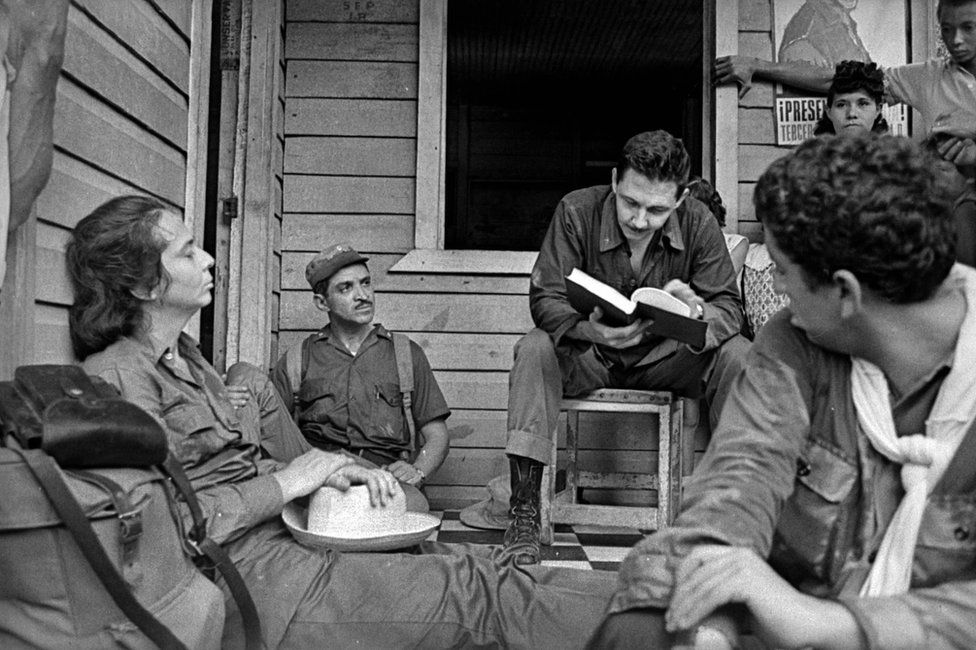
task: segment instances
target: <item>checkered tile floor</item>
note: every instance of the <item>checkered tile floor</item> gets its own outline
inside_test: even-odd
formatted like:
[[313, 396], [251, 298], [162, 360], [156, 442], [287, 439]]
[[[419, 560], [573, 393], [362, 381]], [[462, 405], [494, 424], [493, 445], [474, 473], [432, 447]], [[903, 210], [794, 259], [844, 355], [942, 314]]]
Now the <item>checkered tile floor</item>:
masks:
[[[584, 569], [615, 570], [630, 548], [642, 538], [643, 534], [638, 530], [625, 528], [577, 525], [573, 526], [556, 524], [554, 543], [550, 546], [542, 546], [542, 564], [548, 566], [558, 566]], [[432, 511], [442, 519], [439, 529], [428, 539], [449, 543], [502, 544], [503, 531], [474, 529], [466, 526], [458, 518], [458, 511]]]

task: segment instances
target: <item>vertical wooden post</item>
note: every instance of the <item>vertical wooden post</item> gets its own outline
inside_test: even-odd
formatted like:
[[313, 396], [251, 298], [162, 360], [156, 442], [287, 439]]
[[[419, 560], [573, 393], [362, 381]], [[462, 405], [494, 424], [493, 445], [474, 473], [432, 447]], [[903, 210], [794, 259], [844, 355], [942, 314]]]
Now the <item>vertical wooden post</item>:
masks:
[[[908, 9], [910, 13], [911, 45], [909, 56], [909, 62], [919, 62], [937, 56], [938, 46], [940, 40], [935, 13], [936, 5], [936, 0], [910, 0]], [[921, 115], [916, 109], [911, 109], [912, 125], [922, 124]], [[927, 134], [922, 130], [913, 128], [911, 133], [912, 139], [921, 140]]]
[[[212, 0], [192, 0], [191, 45], [189, 68], [189, 88], [187, 126], [187, 153], [184, 214], [186, 223], [191, 229], [199, 245], [203, 244], [206, 208], [208, 153], [208, 131], [211, 53]], [[194, 337], [199, 337], [200, 319], [198, 311], [186, 328]]]
[[716, 29], [715, 16], [715, 4], [718, 0], [702, 0], [702, 87], [700, 127], [701, 133], [701, 145], [700, 152], [702, 177], [714, 181], [714, 174], [715, 166], [714, 155], [715, 121], [713, 107], [713, 94], [711, 81], [713, 64], [715, 56], [715, 33]]
[[223, 200], [234, 198], [234, 168], [237, 139], [239, 78], [242, 36], [241, 0], [220, 0], [220, 85], [219, 124], [216, 199], [222, 202], [217, 206], [214, 243], [215, 254], [214, 281], [213, 365], [220, 373], [226, 369], [229, 297], [229, 281], [231, 238], [231, 215], [224, 212]]
[[420, 0], [419, 57], [418, 110], [415, 221], [415, 248], [428, 249], [444, 249], [444, 234], [446, 106], [447, 0]]
[[[239, 254], [235, 256], [232, 241], [228, 343], [226, 360], [228, 365], [237, 361], [246, 361], [265, 368], [269, 362], [271, 334], [273, 230], [274, 225], [275, 175], [272, 138], [276, 137], [274, 114], [278, 101], [279, 49], [281, 45], [281, 3], [276, 0], [244, 0], [250, 3], [250, 63], [247, 79], [246, 133], [240, 215], [231, 229], [239, 244]], [[236, 340], [230, 338], [236, 328]]]
[[6, 274], [0, 296], [0, 321], [4, 327], [4, 343], [0, 345], [0, 378], [5, 380], [12, 379], [15, 367], [33, 362], [34, 346], [36, 277], [36, 245], [37, 217], [35, 208], [27, 221], [11, 233], [7, 243], [6, 258]]
[[[729, 232], [738, 232], [739, 209], [738, 168], [738, 91], [736, 84], [725, 84], [715, 88], [714, 113], [715, 134], [714, 147], [715, 152], [713, 182], [727, 208], [726, 225], [725, 230]], [[715, 45], [714, 54], [718, 56], [737, 54], [738, 47], [739, 0], [705, 0], [714, 3], [714, 31]], [[710, 72], [707, 78], [711, 78]]]
[[683, 470], [682, 464], [683, 452], [683, 399], [672, 395], [669, 403], [660, 407], [659, 414], [658, 487], [658, 531], [672, 525], [680, 508], [681, 489]]

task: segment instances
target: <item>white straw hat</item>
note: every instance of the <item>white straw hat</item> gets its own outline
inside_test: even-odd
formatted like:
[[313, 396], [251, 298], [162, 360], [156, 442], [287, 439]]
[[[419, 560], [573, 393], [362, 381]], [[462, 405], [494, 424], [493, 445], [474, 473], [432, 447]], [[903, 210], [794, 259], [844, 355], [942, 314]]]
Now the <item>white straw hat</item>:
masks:
[[441, 523], [438, 517], [425, 513], [407, 512], [404, 492], [398, 488], [392, 502], [380, 507], [373, 507], [370, 502], [368, 488], [364, 485], [357, 485], [343, 491], [330, 487], [322, 487], [313, 494], [307, 509], [293, 502], [286, 505], [282, 515], [284, 523], [299, 542], [309, 546], [330, 548], [342, 551], [374, 551], [398, 549], [420, 543]]

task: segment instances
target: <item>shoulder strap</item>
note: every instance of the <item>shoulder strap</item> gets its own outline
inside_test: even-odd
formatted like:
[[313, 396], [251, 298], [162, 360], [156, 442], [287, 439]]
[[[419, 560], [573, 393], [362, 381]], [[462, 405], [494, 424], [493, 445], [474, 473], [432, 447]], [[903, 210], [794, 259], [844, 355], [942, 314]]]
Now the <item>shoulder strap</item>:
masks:
[[119, 538], [123, 553], [123, 565], [128, 565], [134, 556], [137, 542], [143, 531], [140, 506], [148, 499], [148, 495], [136, 503], [132, 502], [125, 490], [116, 482], [105, 476], [86, 470], [67, 470], [67, 473], [76, 478], [97, 486], [108, 494], [115, 510], [120, 527]]
[[161, 466], [164, 472], [172, 481], [186, 502], [193, 521], [193, 525], [187, 536], [191, 548], [199, 555], [206, 556], [223, 577], [240, 611], [245, 631], [245, 646], [247, 650], [258, 650], [263, 647], [260, 621], [256, 606], [241, 575], [224, 549], [206, 535], [206, 520], [199, 505], [195, 491], [179, 462], [170, 454]]
[[285, 354], [285, 366], [286, 372], [292, 391], [292, 409], [293, 413], [297, 413], [297, 404], [300, 388], [306, 374], [309, 362], [309, 352], [311, 340], [315, 335], [315, 333], [304, 339], [299, 345], [295, 345], [288, 349]]
[[291, 346], [285, 353], [285, 366], [286, 374], [288, 378], [292, 393], [293, 411], [294, 409], [294, 404], [297, 398], [303, 374], [302, 367], [301, 351], [298, 346]]
[[186, 650], [186, 646], [164, 625], [142, 606], [136, 599], [99, 541], [82, 509], [66, 485], [53, 459], [44, 453], [27, 453], [14, 449], [23, 458], [74, 539], [82, 553], [117, 606], [155, 645], [164, 650]]
[[410, 436], [410, 449], [416, 453], [418, 443], [415, 423], [413, 414], [412, 401], [414, 386], [413, 366], [410, 340], [406, 335], [399, 333], [391, 333], [397, 368], [398, 378], [402, 399], [404, 414]]

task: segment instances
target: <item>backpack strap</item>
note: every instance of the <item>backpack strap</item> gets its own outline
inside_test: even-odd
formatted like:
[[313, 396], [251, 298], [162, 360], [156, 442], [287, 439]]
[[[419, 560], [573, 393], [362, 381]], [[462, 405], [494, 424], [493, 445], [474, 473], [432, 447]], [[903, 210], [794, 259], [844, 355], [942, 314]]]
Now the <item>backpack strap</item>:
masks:
[[108, 494], [115, 510], [120, 527], [119, 532], [119, 538], [123, 553], [123, 567], [130, 565], [135, 558], [136, 544], [143, 531], [141, 512], [141, 507], [149, 499], [148, 495], [134, 504], [126, 492], [119, 484], [105, 476], [85, 470], [67, 470], [69, 475], [99, 487]]
[[292, 414], [297, 423], [299, 407], [298, 403], [300, 388], [306, 374], [309, 362], [310, 345], [312, 338], [317, 335], [313, 334], [304, 339], [300, 345], [291, 346], [285, 353], [285, 369], [292, 392]]
[[409, 446], [412, 454], [417, 452], [418, 442], [415, 422], [413, 414], [412, 401], [414, 386], [413, 366], [410, 340], [406, 335], [399, 333], [391, 333], [393, 343], [398, 375], [398, 380], [402, 397], [403, 410], [410, 437]]
[[24, 459], [26, 465], [35, 477], [98, 578], [120, 610], [156, 645], [163, 650], [186, 650], [186, 646], [173, 633], [138, 602], [95, 534], [84, 512], [66, 485], [57, 465], [51, 457], [41, 452], [24, 452], [14, 447], [10, 447]]
[[247, 650], [258, 650], [263, 648], [261, 626], [256, 606], [242, 577], [225, 550], [206, 535], [206, 521], [193, 488], [180, 463], [170, 454], [160, 466], [183, 497], [190, 511], [193, 525], [187, 536], [188, 543], [198, 557], [204, 556], [210, 560], [210, 569], [216, 568], [224, 579], [240, 611], [245, 633], [245, 646]]

